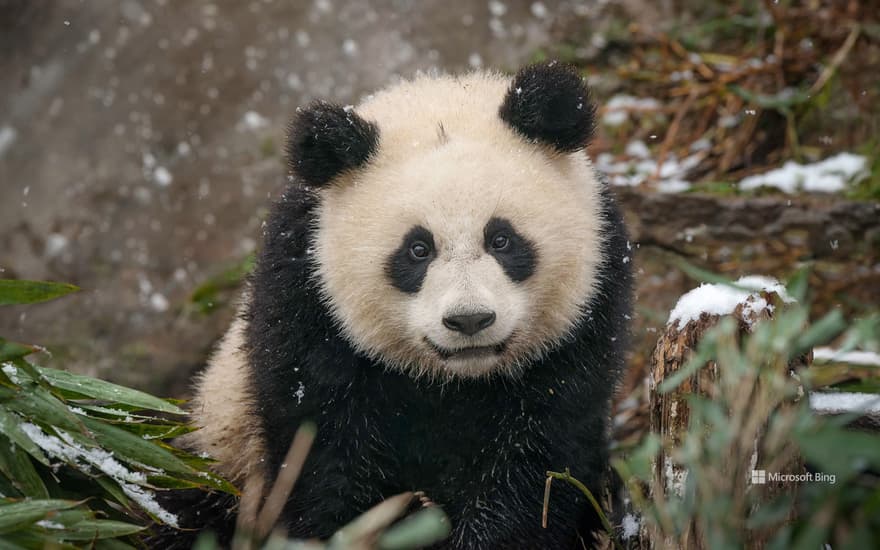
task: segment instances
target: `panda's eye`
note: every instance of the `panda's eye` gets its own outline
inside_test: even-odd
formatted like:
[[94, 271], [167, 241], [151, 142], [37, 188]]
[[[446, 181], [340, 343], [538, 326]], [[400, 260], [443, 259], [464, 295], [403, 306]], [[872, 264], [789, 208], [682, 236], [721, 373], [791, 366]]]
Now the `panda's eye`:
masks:
[[430, 256], [431, 251], [429, 245], [422, 241], [415, 241], [410, 245], [409, 252], [410, 256], [415, 260], [420, 261], [426, 259]]
[[498, 234], [492, 238], [491, 244], [492, 248], [497, 251], [502, 251], [508, 248], [510, 240], [505, 234]]

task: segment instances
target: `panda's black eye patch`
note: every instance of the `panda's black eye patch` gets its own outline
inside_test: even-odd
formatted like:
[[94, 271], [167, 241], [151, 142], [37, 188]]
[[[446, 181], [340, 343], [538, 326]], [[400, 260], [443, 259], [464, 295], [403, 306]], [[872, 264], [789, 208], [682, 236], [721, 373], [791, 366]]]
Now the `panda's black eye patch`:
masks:
[[501, 218], [491, 218], [484, 229], [484, 246], [486, 251], [497, 260], [508, 277], [515, 282], [524, 281], [534, 273], [537, 263], [537, 254], [535, 246], [527, 239], [514, 230], [512, 225], [508, 220]]
[[399, 247], [389, 256], [385, 266], [385, 272], [394, 287], [406, 293], [415, 293], [419, 291], [427, 273], [428, 267], [436, 255], [433, 237], [430, 231], [421, 226], [413, 226], [403, 238]]

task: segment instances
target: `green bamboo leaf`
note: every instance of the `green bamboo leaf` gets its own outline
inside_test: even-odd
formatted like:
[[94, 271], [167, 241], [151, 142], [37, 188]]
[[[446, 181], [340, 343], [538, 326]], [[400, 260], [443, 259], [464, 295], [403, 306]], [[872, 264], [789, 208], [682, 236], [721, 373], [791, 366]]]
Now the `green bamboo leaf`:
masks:
[[35, 382], [47, 390], [51, 389], [47, 383], [36, 369], [36, 367], [25, 359], [21, 358], [11, 360], [11, 365], [17, 369], [18, 378], [21, 380], [21, 372], [25, 373], [29, 379], [24, 383]]
[[190, 298], [190, 302], [196, 305], [202, 313], [208, 313], [220, 305], [220, 295], [222, 291], [238, 287], [243, 279], [253, 270], [255, 263], [255, 255], [251, 254], [246, 257], [225, 271], [202, 282], [193, 292]]
[[51, 282], [7, 279], [0, 279], [0, 305], [29, 304], [47, 301], [81, 290], [77, 287], [69, 284]]
[[669, 262], [693, 279], [701, 282], [718, 284], [722, 284], [734, 288], [745, 289], [739, 286], [731, 279], [699, 267], [689, 262], [681, 256], [671, 253], [665, 253], [664, 255]]
[[20, 429], [21, 419], [16, 415], [7, 411], [4, 407], [0, 407], [0, 432], [16, 445], [24, 450], [33, 457], [44, 465], [48, 466], [49, 462], [42, 450]]
[[816, 432], [811, 432], [800, 434], [796, 433], [795, 438], [805, 459], [825, 472], [837, 474], [836, 482], [840, 483], [851, 478], [867, 468], [880, 468], [880, 437], [872, 433], [848, 431], [834, 428], [829, 426]]
[[796, 90], [784, 90], [776, 94], [768, 95], [752, 92], [738, 85], [731, 85], [729, 88], [732, 92], [751, 104], [756, 105], [765, 109], [772, 109], [782, 111], [786, 111], [792, 107], [809, 101], [811, 97], [808, 89]]
[[388, 530], [379, 538], [378, 547], [382, 550], [401, 550], [426, 547], [445, 539], [451, 533], [451, 523], [444, 513], [437, 507], [430, 507], [422, 510], [407, 517]]
[[8, 341], [0, 337], [0, 363], [16, 359], [21, 358], [37, 351], [35, 347]]
[[808, 264], [797, 271], [786, 283], [786, 291], [796, 302], [803, 302], [806, 298], [809, 281], [809, 276], [812, 271], [812, 265]]
[[166, 401], [143, 392], [86, 376], [55, 369], [37, 367], [40, 374], [53, 386], [91, 398], [125, 404], [141, 409], [146, 409], [181, 415], [187, 414], [182, 409]]
[[91, 520], [95, 519], [94, 512], [85, 506], [78, 506], [73, 508], [56, 512], [53, 512], [48, 520], [49, 521], [56, 525], [65, 527], [66, 528], [82, 521]]
[[[135, 409], [127, 405], [115, 404], [103, 406], [94, 404], [89, 402], [82, 403], [76, 403], [76, 407], [96, 414], [91, 416], [110, 421], [120, 421], [131, 422], [144, 421], [154, 423], [158, 421], [167, 426], [187, 426], [187, 422], [176, 420], [172, 420], [165, 418], [159, 418], [145, 414], [140, 414], [134, 411], [144, 409]], [[67, 399], [82, 399], [81, 394], [77, 394], [79, 397]], [[69, 392], [71, 395], [75, 392]]]
[[789, 354], [791, 358], [805, 352], [811, 348], [828, 342], [842, 332], [846, 327], [846, 323], [840, 310], [835, 309], [830, 312], [807, 328], [795, 341]]
[[207, 473], [204, 475], [198, 475], [176, 474], [175, 476], [161, 475], [152, 475], [148, 477], [148, 482], [150, 486], [161, 489], [200, 489], [204, 490], [213, 489], [234, 495], [239, 495], [238, 490], [228, 482], [217, 476]]
[[170, 452], [156, 444], [117, 427], [89, 417], [80, 417], [85, 425], [94, 435], [96, 441], [105, 449], [113, 453], [118, 457], [135, 464], [143, 464], [169, 472], [194, 473], [192, 469]]
[[27, 550], [27, 548], [16, 543], [8, 539], [0, 538], [0, 550]]
[[145, 527], [124, 522], [109, 520], [86, 519], [60, 529], [55, 529], [49, 528], [44, 530], [48, 533], [63, 540], [72, 541], [85, 541], [109, 538], [121, 537], [131, 535], [144, 530]]
[[[182, 486], [188, 484], [189, 487], [197, 487], [215, 489], [233, 495], [238, 495], [239, 491], [231, 483], [216, 475], [206, 472], [202, 472], [195, 474], [176, 474], [176, 481], [158, 479], [151, 476], [149, 479], [151, 484], [165, 488], [173, 488], [171, 484], [177, 483]], [[163, 485], [167, 481], [170, 485]]]
[[216, 535], [210, 531], [203, 531], [198, 537], [193, 547], [193, 550], [218, 550], [220, 547], [216, 539]]
[[[44, 549], [50, 548], [53, 550], [82, 550], [70, 543], [66, 543], [56, 538], [51, 538], [39, 531], [34, 527], [32, 527], [25, 531], [19, 531], [8, 535], [4, 535], [5, 539], [0, 538], [0, 541], [14, 545], [7, 548], [22, 548], [27, 550]], [[8, 547], [0, 545], [0, 549], [4, 549]]]
[[[83, 427], [77, 416], [72, 413], [63, 402], [42, 387], [36, 385], [32, 385], [17, 392], [11, 392], [12, 396], [4, 404], [8, 410], [17, 412], [29, 420], [40, 423], [47, 424], [63, 429], [73, 431], [82, 431]], [[0, 402], [9, 395], [8, 389], [0, 388]]]
[[94, 550], [135, 550], [135, 546], [126, 543], [118, 539], [102, 539], [95, 542], [94, 546]]
[[42, 499], [35, 499], [18, 502], [0, 502], [0, 534], [9, 533], [27, 526], [45, 518], [50, 513], [68, 509], [78, 505], [77, 501]]
[[123, 420], [115, 420], [99, 419], [107, 423], [121, 428], [146, 440], [150, 440], [163, 441], [172, 439], [191, 432], [195, 430], [193, 426], [179, 425], [170, 425], [149, 423], [141, 421]]
[[118, 484], [108, 477], [104, 476], [101, 476], [94, 479], [111, 498], [126, 508], [131, 508], [130, 501], [126, 494], [121, 489]]
[[148, 477], [148, 482], [150, 486], [159, 489], [196, 489], [204, 486], [202, 483], [195, 481], [190, 481], [179, 477], [175, 477], [164, 475], [154, 475]]
[[25, 496], [29, 498], [41, 498], [48, 499], [50, 495], [45, 485], [36, 470], [27, 453], [20, 447], [16, 445], [11, 445], [9, 440], [5, 437], [0, 436], [0, 472], [7, 476], [16, 488]]

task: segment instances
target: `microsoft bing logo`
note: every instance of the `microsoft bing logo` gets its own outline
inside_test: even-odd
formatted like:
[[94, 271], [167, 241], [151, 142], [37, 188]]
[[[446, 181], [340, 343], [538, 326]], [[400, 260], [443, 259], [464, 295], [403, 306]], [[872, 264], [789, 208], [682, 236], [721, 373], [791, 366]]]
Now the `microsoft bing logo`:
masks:
[[766, 471], [764, 470], [751, 470], [751, 484], [766, 484], [767, 480]]

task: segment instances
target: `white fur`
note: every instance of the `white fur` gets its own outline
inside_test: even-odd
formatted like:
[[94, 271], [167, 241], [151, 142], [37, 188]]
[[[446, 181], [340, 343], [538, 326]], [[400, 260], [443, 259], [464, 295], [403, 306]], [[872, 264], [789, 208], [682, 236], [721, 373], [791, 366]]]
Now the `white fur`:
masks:
[[[442, 378], [486, 376], [498, 372], [513, 374], [529, 359], [558, 344], [584, 313], [598, 275], [603, 222], [600, 215], [599, 184], [584, 153], [561, 155], [525, 141], [502, 122], [497, 114], [510, 80], [492, 73], [477, 73], [460, 78], [423, 76], [382, 91], [355, 110], [363, 117], [377, 122], [381, 132], [379, 153], [366, 168], [342, 176], [323, 192], [314, 245], [323, 295], [348, 339], [361, 350], [411, 374]], [[218, 471], [237, 483], [262, 472], [263, 436], [251, 401], [245, 355], [241, 350], [246, 322], [239, 319], [232, 326], [197, 383], [192, 415], [200, 430], [184, 437], [190, 445], [219, 459]], [[393, 288], [384, 271], [388, 256], [397, 249], [408, 230], [418, 223], [432, 231], [438, 251], [419, 293], [410, 295]], [[483, 227], [492, 216], [507, 218], [518, 232], [537, 246], [537, 272], [521, 283], [512, 282], [495, 260], [483, 251]], [[480, 309], [496, 311], [497, 322], [471, 339], [442, 326], [443, 314]], [[506, 352], [500, 357], [441, 360], [424, 338], [447, 349], [488, 345], [507, 340]], [[446, 138], [438, 131], [442, 122]]]
[[[196, 379], [195, 396], [191, 404], [191, 415], [193, 422], [199, 429], [180, 438], [180, 443], [206, 453], [218, 461], [214, 468], [226, 478], [240, 486], [250, 477], [261, 478], [263, 474], [264, 440], [258, 418], [254, 413], [253, 405], [249, 390], [249, 375], [247, 371], [247, 359], [242, 348], [246, 323], [239, 317], [234, 321], [209, 361], [208, 368]], [[249, 298], [245, 294], [244, 302]]]
[[[495, 73], [476, 73], [462, 77], [422, 76], [381, 91], [354, 110], [363, 118], [376, 122], [380, 131], [378, 154], [363, 168], [342, 175], [322, 192], [314, 244], [318, 267], [316, 274], [330, 309], [349, 340], [362, 351], [415, 375], [476, 377], [500, 371], [513, 372], [524, 360], [558, 344], [580, 318], [590, 298], [600, 262], [601, 219], [598, 181], [585, 153], [559, 154], [521, 138], [497, 114], [511, 80]], [[402, 238], [416, 224], [431, 230], [439, 256], [431, 264], [420, 292], [411, 296], [393, 287], [385, 272], [386, 259], [400, 246]], [[531, 277], [515, 284], [483, 249], [483, 228], [492, 217], [506, 218], [518, 232], [537, 246], [537, 270]], [[441, 318], [453, 311], [495, 310], [497, 322], [470, 338], [444, 328]], [[502, 356], [443, 360], [424, 339], [448, 350], [508, 342]]]

